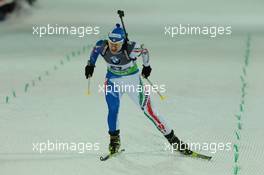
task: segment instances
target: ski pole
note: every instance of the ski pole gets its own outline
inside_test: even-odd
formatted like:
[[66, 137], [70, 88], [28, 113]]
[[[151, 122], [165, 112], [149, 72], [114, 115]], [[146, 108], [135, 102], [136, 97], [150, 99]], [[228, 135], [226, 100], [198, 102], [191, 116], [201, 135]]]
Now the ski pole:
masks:
[[91, 80], [90, 75], [88, 78], [87, 91], [86, 95], [89, 96], [91, 94], [90, 89], [90, 78]]
[[[157, 93], [161, 99], [162, 100], [164, 100], [166, 97], [161, 94], [157, 89], [156, 91]], [[154, 86], [152, 82], [147, 78], [145, 78], [152, 87]]]

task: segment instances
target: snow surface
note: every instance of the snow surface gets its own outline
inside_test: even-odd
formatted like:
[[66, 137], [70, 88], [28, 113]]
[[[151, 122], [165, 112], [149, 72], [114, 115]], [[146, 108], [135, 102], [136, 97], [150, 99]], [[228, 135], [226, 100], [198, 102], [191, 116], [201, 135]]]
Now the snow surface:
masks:
[[[106, 175], [132, 174], [219, 175], [233, 174], [234, 166], [239, 166], [238, 174], [251, 175], [263, 175], [264, 169], [261, 163], [264, 159], [263, 146], [264, 131], [263, 127], [264, 81], [264, 72], [263, 45], [264, 41], [263, 2], [257, 0], [248, 2], [234, 1], [211, 1], [207, 0], [197, 1], [128, 1], [48, 0], [38, 2], [35, 8], [25, 10], [10, 16], [8, 21], [0, 23], [0, 173], [4, 175], [57, 175], [108, 174]], [[91, 83], [92, 95], [86, 96], [87, 81], [84, 76], [84, 67], [89, 56], [88, 50], [66, 62], [66, 55], [79, 50], [104, 36], [119, 20], [116, 14], [116, 9], [124, 9], [126, 13], [125, 20], [130, 39], [144, 43], [149, 48], [153, 71], [150, 78], [154, 82], [167, 85], [166, 100], [162, 101], [154, 94], [154, 103], [178, 136], [187, 142], [209, 142], [238, 144], [239, 148], [238, 164], [234, 160], [234, 150], [228, 151], [218, 151], [214, 154], [209, 151], [201, 151], [214, 157], [211, 162], [188, 158], [164, 150], [165, 140], [152, 124], [128, 98], [124, 97], [121, 106], [120, 117], [121, 139], [122, 145], [126, 150], [124, 154], [105, 162], [99, 161], [99, 156], [106, 153], [109, 141], [106, 120], [107, 110], [103, 94], [98, 92], [97, 86], [104, 82], [105, 66], [103, 59], [99, 59]], [[204, 36], [184, 36], [173, 38], [164, 35], [164, 26], [180, 24], [178, 23], [231, 25], [233, 30], [232, 36], [222, 36], [214, 39]], [[85, 25], [100, 26], [101, 31], [100, 36], [92, 35], [82, 39], [75, 36], [51, 36], [40, 38], [32, 35], [32, 26], [49, 24], [66, 25]], [[100, 150], [80, 154], [76, 152], [59, 152], [37, 153], [32, 150], [32, 143], [45, 141], [48, 140], [55, 141], [100, 143]], [[249, 64], [246, 68], [247, 73], [245, 77], [246, 83], [245, 110], [242, 114], [242, 128], [239, 132], [241, 138], [237, 141], [235, 133], [238, 121], [234, 115], [239, 113], [239, 107], [241, 100], [241, 77], [244, 64], [248, 32], [251, 37]], [[29, 86], [25, 93], [25, 86], [28, 82]], [[64, 65], [59, 63], [64, 59]], [[12, 91], [17, 94], [13, 97]], [[55, 64], [58, 69], [54, 70]], [[37, 80], [40, 75], [41, 81]], [[31, 85], [34, 80], [35, 86]]]

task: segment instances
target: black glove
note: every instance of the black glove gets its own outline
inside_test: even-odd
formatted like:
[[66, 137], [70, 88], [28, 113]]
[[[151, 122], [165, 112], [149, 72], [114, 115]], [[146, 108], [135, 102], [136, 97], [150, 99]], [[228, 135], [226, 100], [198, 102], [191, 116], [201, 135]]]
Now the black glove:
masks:
[[87, 66], [86, 64], [85, 70], [85, 74], [87, 80], [89, 77], [92, 77], [94, 70], [95, 65], [91, 65], [89, 64]]
[[143, 64], [142, 75], [144, 78], [148, 78], [150, 75], [152, 68], [149, 66], [144, 66]]

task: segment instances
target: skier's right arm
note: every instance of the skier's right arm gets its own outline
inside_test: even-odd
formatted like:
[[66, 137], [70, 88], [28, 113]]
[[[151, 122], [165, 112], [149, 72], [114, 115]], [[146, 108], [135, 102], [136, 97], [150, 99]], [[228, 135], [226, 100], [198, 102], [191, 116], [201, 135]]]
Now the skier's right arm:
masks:
[[92, 77], [94, 70], [95, 64], [100, 53], [102, 52], [103, 48], [104, 40], [99, 40], [93, 48], [90, 55], [90, 59], [89, 59], [85, 68], [85, 74], [87, 80], [90, 77]]

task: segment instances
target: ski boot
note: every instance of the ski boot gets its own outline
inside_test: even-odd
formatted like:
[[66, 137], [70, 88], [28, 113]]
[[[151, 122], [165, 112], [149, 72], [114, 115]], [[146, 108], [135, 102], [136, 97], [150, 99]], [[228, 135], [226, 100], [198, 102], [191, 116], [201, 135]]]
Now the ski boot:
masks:
[[176, 150], [185, 155], [190, 155], [194, 152], [192, 151], [188, 148], [188, 145], [180, 140], [179, 139], [179, 138], [175, 136], [173, 129], [170, 134], [166, 135], [165, 136], [170, 144], [171, 144], [173, 149]]
[[120, 141], [119, 130], [118, 130], [114, 132], [109, 132], [110, 136], [110, 140], [109, 149], [110, 154], [113, 154], [118, 152], [121, 144]]

